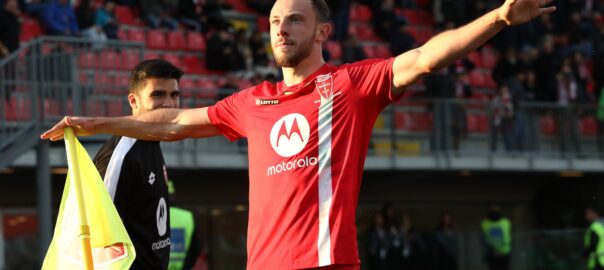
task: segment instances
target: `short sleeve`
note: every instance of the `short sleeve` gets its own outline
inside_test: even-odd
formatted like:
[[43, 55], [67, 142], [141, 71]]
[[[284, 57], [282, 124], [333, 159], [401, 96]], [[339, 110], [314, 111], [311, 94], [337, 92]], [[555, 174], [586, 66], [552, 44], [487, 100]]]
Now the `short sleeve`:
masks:
[[389, 104], [398, 101], [402, 95], [392, 96], [393, 78], [393, 70], [392, 72], [394, 58], [388, 59], [370, 59], [357, 62], [343, 66], [347, 71], [350, 77], [352, 84], [357, 86], [360, 95], [364, 96], [377, 98], [378, 100], [384, 107]]
[[214, 105], [208, 108], [208, 115], [212, 124], [218, 128], [225, 137], [231, 141], [234, 141], [246, 136], [244, 125], [245, 123], [245, 116], [243, 112], [244, 111], [245, 101], [247, 90], [234, 94], [225, 98]]

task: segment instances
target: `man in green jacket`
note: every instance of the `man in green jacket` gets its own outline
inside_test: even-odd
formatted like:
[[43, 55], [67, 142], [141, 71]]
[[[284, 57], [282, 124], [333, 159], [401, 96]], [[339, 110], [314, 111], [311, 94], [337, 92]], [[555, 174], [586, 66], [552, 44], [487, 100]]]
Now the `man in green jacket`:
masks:
[[585, 251], [584, 252], [584, 256], [587, 261], [588, 270], [604, 270], [604, 220], [601, 219], [599, 209], [593, 206], [588, 206], [585, 211], [585, 219], [589, 222], [589, 227], [585, 233], [584, 244]]
[[[170, 208], [170, 219], [171, 233], [172, 237], [171, 241], [169, 270], [188, 270], [192, 269], [201, 250], [201, 246], [198, 239], [195, 227], [194, 215], [191, 211], [172, 206]], [[175, 191], [173, 182], [169, 179], [168, 186], [171, 201], [173, 201], [174, 193]]]
[[511, 224], [509, 220], [501, 215], [501, 212], [499, 207], [495, 205], [491, 206], [486, 218], [482, 222], [482, 231], [486, 248], [487, 249], [485, 259], [489, 267], [489, 270], [505, 270], [509, 269], [511, 248]]

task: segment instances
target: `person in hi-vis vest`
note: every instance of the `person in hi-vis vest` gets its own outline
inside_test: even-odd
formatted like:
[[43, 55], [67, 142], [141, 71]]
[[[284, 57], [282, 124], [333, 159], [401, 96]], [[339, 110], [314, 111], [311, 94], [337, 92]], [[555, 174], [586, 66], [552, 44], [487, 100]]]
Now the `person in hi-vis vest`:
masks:
[[604, 220], [600, 216], [600, 210], [593, 206], [588, 206], [585, 211], [585, 218], [588, 222], [589, 226], [585, 234], [584, 241], [584, 248], [585, 246], [584, 256], [587, 261], [587, 268], [590, 270], [604, 270]]
[[[170, 211], [171, 241], [169, 270], [189, 270], [193, 268], [201, 250], [201, 246], [196, 233], [194, 217], [193, 213], [191, 211], [176, 207], [171, 206], [169, 210]], [[173, 201], [175, 188], [173, 183], [170, 179], [168, 182], [168, 187], [171, 201]]]
[[486, 218], [482, 222], [482, 231], [485, 243], [486, 249], [485, 259], [489, 267], [489, 270], [505, 270], [509, 269], [511, 248], [511, 224], [509, 220], [501, 215], [500, 207], [493, 205], [490, 208]]

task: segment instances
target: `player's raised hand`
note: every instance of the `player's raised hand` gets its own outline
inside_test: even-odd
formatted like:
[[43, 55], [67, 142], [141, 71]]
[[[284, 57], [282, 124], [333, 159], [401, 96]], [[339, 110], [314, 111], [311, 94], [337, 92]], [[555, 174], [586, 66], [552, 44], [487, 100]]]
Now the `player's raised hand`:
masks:
[[501, 20], [505, 22], [508, 26], [520, 24], [527, 22], [535, 18], [544, 14], [552, 13], [556, 10], [556, 6], [545, 7], [554, 0], [507, 0], [499, 9], [499, 16]]
[[83, 117], [78, 117], [66, 116], [59, 122], [53, 127], [41, 135], [41, 139], [49, 139], [52, 141], [56, 141], [62, 139], [64, 136], [64, 128], [69, 127], [73, 128], [76, 136], [87, 136], [95, 134], [94, 127], [94, 123], [93, 118]]

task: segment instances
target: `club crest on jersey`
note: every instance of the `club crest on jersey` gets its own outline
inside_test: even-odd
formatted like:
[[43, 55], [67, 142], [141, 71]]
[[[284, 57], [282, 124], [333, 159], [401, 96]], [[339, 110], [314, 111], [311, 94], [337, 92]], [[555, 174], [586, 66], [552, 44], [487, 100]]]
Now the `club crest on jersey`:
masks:
[[316, 88], [320, 95], [325, 99], [331, 99], [333, 96], [333, 77], [331, 73], [327, 74], [317, 76], [316, 81], [315, 79]]
[[274, 124], [271, 130], [270, 137], [270, 142], [272, 147], [276, 153], [283, 157], [291, 157], [301, 152], [305, 147], [308, 142], [310, 135], [310, 126], [308, 121], [302, 114], [294, 113], [283, 117]]

